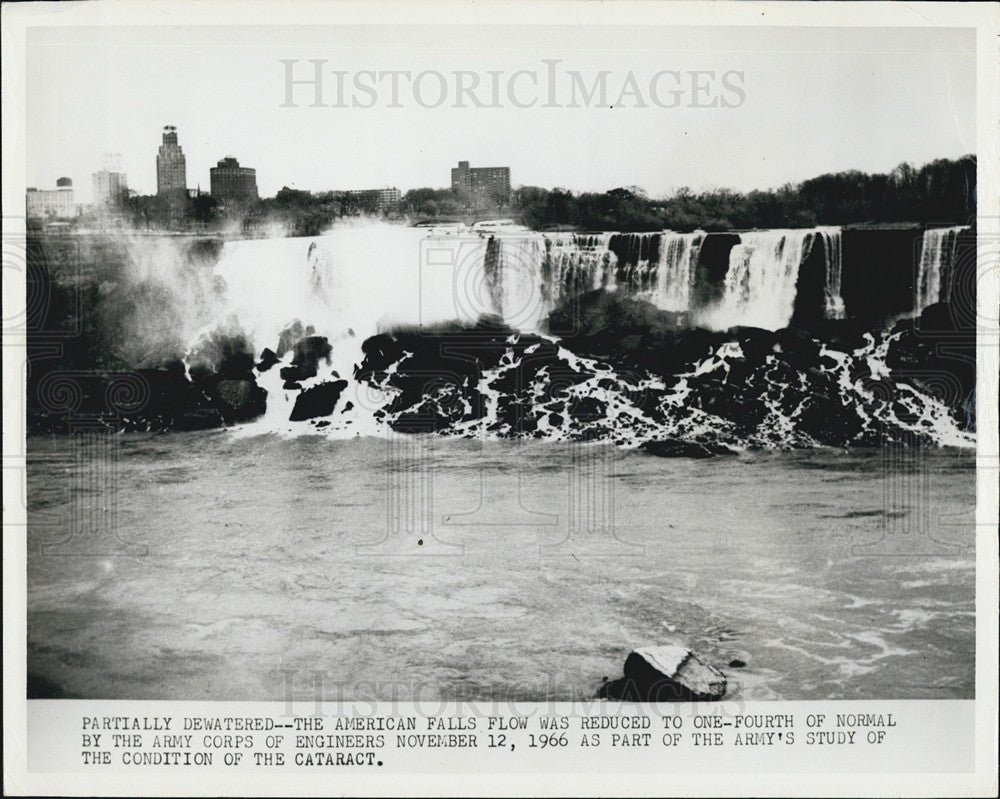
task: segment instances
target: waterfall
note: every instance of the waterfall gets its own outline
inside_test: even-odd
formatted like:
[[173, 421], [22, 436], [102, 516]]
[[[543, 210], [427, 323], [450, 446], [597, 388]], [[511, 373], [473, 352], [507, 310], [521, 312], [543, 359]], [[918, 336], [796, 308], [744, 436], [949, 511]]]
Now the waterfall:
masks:
[[498, 248], [498, 264], [491, 277], [498, 283], [493, 285], [493, 296], [497, 299], [496, 310], [508, 326], [523, 331], [536, 331], [549, 312], [549, 303], [544, 292], [543, 266], [545, 257], [545, 243], [542, 237], [535, 235], [519, 235], [515, 236], [496, 236], [490, 242]]
[[544, 280], [544, 289], [550, 309], [565, 298], [589, 291], [603, 288], [610, 289], [614, 284], [614, 274], [617, 258], [609, 248], [612, 233], [592, 234], [553, 233], [545, 234], [546, 254], [543, 276]]
[[[641, 234], [517, 233], [426, 235], [426, 231], [387, 224], [344, 225], [320, 237], [227, 242], [214, 270], [209, 324], [191, 342], [185, 359], [190, 377], [207, 368], [226, 381], [250, 381], [266, 391], [265, 415], [241, 426], [242, 434], [301, 432], [303, 418], [320, 420], [307, 429], [338, 437], [381, 434], [395, 421], [426, 417], [452, 434], [513, 435], [522, 410], [530, 411], [528, 432], [557, 440], [611, 440], [631, 444], [661, 436], [701, 436], [714, 431], [733, 441], [763, 445], [826, 441], [822, 415], [791, 413], [786, 398], [830, 389], [828, 382], [814, 383], [816, 369], [801, 369], [796, 356], [785, 364], [801, 372], [788, 383], [765, 362], [754, 366], [759, 397], [768, 409], [768, 420], [748, 435], [742, 431], [742, 379], [728, 380], [732, 362], [745, 360], [739, 343], [722, 341], [712, 354], [688, 365], [676, 384], [656, 376], [616, 373], [614, 357], [601, 365], [544, 336], [498, 334], [507, 351], [486, 347], [481, 375], [429, 383], [427, 375], [450, 375], [443, 346], [454, 333], [452, 321], [469, 328], [485, 313], [498, 313], [507, 324], [529, 334], [540, 327], [555, 305], [581, 292], [615, 289], [616, 275], [664, 308], [689, 309], [693, 276], [704, 238], [702, 232]], [[826, 250], [827, 311], [839, 308], [840, 238], [838, 229], [748, 231], [730, 253], [723, 298], [708, 323], [719, 329], [742, 324], [776, 329], [787, 325], [793, 313], [799, 270], [820, 237]], [[856, 388], [861, 367], [877, 381], [891, 378], [885, 362], [890, 340], [885, 337], [871, 352], [835, 353], [817, 368], [830, 374], [833, 358], [842, 403], [864, 418], [850, 440], [864, 441], [882, 423], [941, 439], [953, 426], [946, 406], [911, 389], [872, 413], [880, 397]], [[927, 232], [927, 277], [953, 263], [955, 230]], [[583, 381], [571, 380], [570, 397], [597, 401], [604, 409], [596, 422], [585, 411], [574, 417], [554, 375], [564, 367]], [[687, 400], [695, 390], [720, 397], [721, 416]], [[537, 357], [552, 365], [533, 371], [521, 367]], [[393, 331], [400, 350], [375, 335]], [[635, 405], [633, 397], [654, 397], [652, 404]], [[203, 380], [202, 389], [213, 393], [215, 383]], [[619, 322], [609, 318], [609, 336]]]
[[692, 233], [683, 234], [667, 231], [660, 234], [658, 263], [655, 271], [656, 283], [651, 300], [662, 310], [682, 312], [690, 310], [690, 304], [700, 250], [705, 233], [699, 230]]
[[[281, 239], [226, 243], [215, 274], [227, 285], [227, 310], [257, 348], [272, 347], [283, 329], [297, 320], [333, 341], [371, 335], [394, 325], [425, 325], [454, 320], [472, 324], [483, 314], [496, 314], [508, 325], [523, 332], [539, 331], [552, 310], [568, 299], [593, 290], [625, 291], [670, 312], [690, 312], [698, 262], [706, 233], [665, 231], [641, 234], [504, 232], [491, 234], [427, 235], [426, 231], [385, 224], [339, 227], [315, 239]], [[697, 323], [721, 329], [741, 324], [777, 329], [788, 324], [794, 308], [799, 270], [819, 236], [825, 251], [825, 310], [828, 318], [843, 317], [841, 231], [833, 227], [812, 229], [744, 232], [731, 252], [721, 300], [715, 308], [697, 312]], [[921, 296], [939, 295], [942, 273], [953, 258], [956, 229], [927, 231], [921, 266]], [[353, 345], [339, 365], [345, 368], [356, 355]]]
[[650, 291], [651, 287], [652, 274], [653, 250], [659, 243], [661, 233], [633, 233], [624, 236], [627, 246], [624, 260], [620, 265], [618, 283], [629, 293], [633, 295], [641, 295]]
[[825, 317], [831, 319], [843, 319], [845, 315], [845, 308], [841, 293], [842, 263], [842, 236], [840, 227], [822, 227], [817, 229], [817, 234], [823, 239], [825, 255], [825, 284], [824, 288], [825, 302]]
[[614, 290], [616, 258], [609, 245], [612, 234], [538, 233], [518, 233], [492, 236], [487, 242], [483, 251], [483, 270], [491, 303], [489, 310], [501, 317], [506, 324], [523, 332], [537, 331], [551, 311], [564, 299], [589, 291], [600, 289]]
[[930, 305], [950, 298], [950, 279], [958, 243], [958, 235], [969, 228], [963, 225], [954, 227], [926, 229], [923, 234], [917, 278], [915, 288], [914, 311], [917, 315]]
[[773, 330], [788, 326], [794, 307], [799, 267], [808, 255], [816, 237], [815, 229], [753, 231], [740, 234], [740, 243], [731, 249], [723, 296], [718, 307], [706, 314], [705, 323], [721, 330], [738, 325], [759, 327]]

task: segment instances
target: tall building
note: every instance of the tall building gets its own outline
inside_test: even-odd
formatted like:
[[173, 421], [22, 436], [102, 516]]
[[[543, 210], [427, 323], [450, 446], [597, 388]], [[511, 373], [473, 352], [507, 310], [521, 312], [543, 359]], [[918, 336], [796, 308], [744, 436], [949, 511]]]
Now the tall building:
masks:
[[93, 206], [96, 211], [118, 209], [123, 205], [128, 193], [128, 187], [125, 173], [118, 171], [112, 171], [108, 169], [103, 169], [92, 174], [93, 186]]
[[176, 189], [186, 189], [186, 160], [181, 148], [178, 144], [176, 128], [172, 126], [165, 126], [163, 130], [162, 141], [157, 157], [157, 193], [161, 194]]
[[488, 167], [470, 168], [468, 161], [460, 161], [457, 168], [451, 169], [451, 187], [459, 193], [466, 201], [476, 205], [493, 205], [502, 206], [508, 204], [510, 197], [510, 167]]
[[210, 192], [213, 197], [222, 200], [227, 200], [240, 202], [251, 201], [258, 199], [258, 193], [255, 168], [241, 167], [237, 159], [231, 156], [227, 156], [218, 162], [216, 167], [210, 168]]
[[67, 219], [77, 217], [77, 209], [74, 199], [72, 180], [66, 177], [62, 177], [57, 180], [55, 189], [40, 189], [29, 187], [26, 192], [26, 214], [27, 218], [42, 219], [48, 218]]

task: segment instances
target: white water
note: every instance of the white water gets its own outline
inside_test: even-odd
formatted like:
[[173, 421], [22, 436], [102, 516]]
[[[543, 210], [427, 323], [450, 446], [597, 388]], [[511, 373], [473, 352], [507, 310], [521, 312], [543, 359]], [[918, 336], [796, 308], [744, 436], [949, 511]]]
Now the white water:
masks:
[[780, 229], [740, 233], [740, 243], [730, 251], [729, 264], [722, 298], [715, 307], [697, 313], [700, 324], [720, 331], [735, 326], [751, 326], [774, 330], [784, 327], [790, 323], [794, 308], [800, 267], [810, 254], [818, 239], [822, 239], [825, 259], [824, 312], [826, 318], [841, 319], [846, 315], [841, 291], [842, 269], [842, 235], [840, 227], [821, 227], [812, 229]]
[[[333, 350], [314, 378], [297, 381], [302, 389], [341, 377], [350, 381], [325, 429], [333, 437], [384, 434], [387, 427], [372, 412], [384, 409], [398, 390], [385, 380], [378, 385], [352, 380], [356, 366], [363, 361], [362, 342], [396, 326], [427, 326], [456, 320], [470, 326], [484, 313], [499, 313], [508, 325], [524, 332], [538, 332], [550, 308], [568, 293], [613, 286], [616, 261], [609, 248], [610, 234], [589, 237], [573, 234], [483, 237], [426, 237], [423, 231], [383, 223], [340, 227], [319, 238], [227, 242], [215, 270], [224, 285], [218, 316], [201, 334], [244, 335], [258, 358], [265, 347], [277, 351], [281, 332], [295, 324], [328, 340]], [[689, 380], [708, 370], [728, 371], [728, 359], [742, 357], [734, 343], [711, 355], [669, 390], [656, 377], [615, 375], [612, 370], [561, 349], [560, 358], [594, 376], [567, 390], [569, 395], [601, 397], [609, 409], [605, 422], [617, 442], [632, 445], [661, 435], [725, 434], [726, 421], [685, 406]], [[719, 327], [741, 324], [775, 328], [786, 326], [793, 310], [798, 269], [818, 235], [829, 236], [827, 271], [830, 287], [837, 287], [838, 237], [826, 230], [747, 232], [731, 255], [723, 306], [714, 310]], [[664, 233], [651, 291], [662, 306], [682, 307], [684, 291], [689, 297], [700, 234]], [[305, 426], [287, 421], [301, 389], [286, 389], [280, 370], [292, 362], [293, 351], [287, 351], [279, 364], [254, 376], [268, 394], [266, 416], [240, 428], [246, 434], [277, 432], [299, 434]], [[918, 420], [911, 428], [948, 444], [965, 445], [972, 438], [957, 429], [941, 404], [912, 392], [912, 402], [902, 404]], [[852, 372], [849, 359], [835, 354], [844, 402], [866, 417], [887, 421], [896, 429], [911, 429], [887, 403], [876, 411], [861, 407], [872, 400], [845, 376]], [[746, 443], [763, 446], [813, 443], [794, 429], [794, 419], [776, 399], [768, 420]], [[651, 425], [628, 399], [629, 390], [653, 391], [671, 411], [666, 422]], [[488, 400], [495, 392], [489, 381], [516, 365], [513, 350], [495, 374], [484, 374], [479, 389]], [[538, 428], [543, 435], [560, 440], [577, 435], [569, 419], [556, 430], [546, 420]], [[873, 376], [888, 379], [884, 351], [873, 352], [868, 364]], [[461, 435], [487, 428], [496, 414], [487, 412], [486, 418], [450, 432]], [[602, 377], [611, 378], [619, 389], [602, 387]], [[776, 383], [773, 396], [779, 398], [786, 388]]]
[[737, 325], [758, 327], [773, 330], [787, 326], [791, 318], [794, 306], [799, 267], [808, 255], [815, 238], [815, 229], [782, 230], [749, 231], [740, 235], [740, 243], [731, 249], [723, 296], [718, 306], [704, 315], [703, 322], [716, 329], [727, 329]]
[[[474, 324], [481, 311], [482, 278], [469, 274], [464, 242], [444, 248], [427, 247], [424, 231], [391, 224], [369, 222], [338, 226], [324, 236], [227, 242], [214, 272], [225, 284], [223, 303], [215, 320], [197, 338], [217, 332], [245, 335], [258, 358], [265, 347], [276, 351], [282, 331], [296, 323], [329, 340], [332, 354], [315, 378], [300, 382], [303, 388], [337, 377], [350, 378], [363, 357], [360, 344], [367, 338], [396, 325], [427, 325], [454, 320]], [[298, 391], [284, 389], [280, 369], [291, 362], [294, 353], [288, 351], [277, 366], [256, 375], [259, 384], [268, 391], [267, 415], [244, 427], [250, 433], [298, 429], [288, 419]], [[346, 391], [339, 404], [372, 408], [384, 398], [357, 396], [354, 382], [350, 394]], [[366, 428], [357, 432], [370, 432], [370, 415], [362, 413], [351, 418]], [[473, 253], [472, 262], [482, 264]]]
[[583, 234], [551, 233], [545, 234], [549, 270], [550, 300], [553, 304], [566, 296], [568, 292], [578, 293], [605, 288], [612, 290], [615, 284], [615, 269], [618, 259], [609, 247], [612, 233]]
[[827, 319], [843, 319], [845, 315], [845, 308], [841, 293], [842, 271], [842, 235], [840, 227], [822, 227], [817, 229], [818, 235], [823, 239], [825, 256], [825, 313]]
[[537, 331], [549, 313], [551, 302], [545, 295], [542, 268], [546, 254], [546, 245], [543, 237], [537, 235], [497, 236], [492, 246], [497, 248], [498, 263], [489, 272], [489, 278], [493, 285], [494, 309], [509, 327], [524, 331]]
[[[523, 332], [539, 331], [545, 318], [563, 299], [598, 288], [613, 291], [620, 288], [655, 305], [662, 310], [681, 312], [690, 310], [696, 271], [704, 231], [683, 234], [670, 231], [628, 234], [628, 262], [622, 265], [620, 282], [618, 257], [610, 248], [612, 233], [590, 234], [556, 233], [501, 236], [496, 239], [494, 256], [484, 247], [485, 268], [495, 311], [500, 314], [508, 325]], [[657, 258], [650, 257], [655, 245], [659, 248]]]
[[628, 235], [626, 239], [628, 246], [624, 266], [622, 270], [623, 286], [630, 294], [638, 296], [650, 294], [654, 277], [653, 275], [655, 268], [652, 264], [651, 253], [653, 245], [663, 234], [659, 233], [636, 233]]
[[923, 233], [920, 258], [914, 298], [914, 312], [918, 314], [934, 303], [948, 300], [950, 296], [950, 281], [941, 282], [954, 264], [958, 240], [958, 234], [967, 229], [964, 225], [955, 227], [927, 229]]
[[[546, 317], [565, 299], [594, 289], [623, 290], [670, 312], [691, 311], [697, 266], [705, 232], [629, 234], [625, 242], [627, 263], [621, 265], [611, 246], [613, 234], [521, 233], [487, 235], [429, 236], [422, 230], [372, 222], [338, 227], [315, 239], [276, 239], [227, 243], [215, 272], [227, 283], [228, 311], [259, 352], [265, 346], [274, 347], [280, 332], [297, 319], [333, 343], [349, 337], [361, 340], [393, 324], [426, 325], [455, 320], [471, 324], [484, 314], [497, 314], [509, 327], [524, 332], [543, 332]], [[794, 305], [798, 272], [817, 235], [823, 237], [826, 255], [826, 315], [834, 319], [844, 316], [840, 293], [841, 253], [839, 227], [746, 232], [731, 253], [723, 298], [719, 306], [699, 314], [699, 322], [721, 330], [739, 324], [774, 329], [788, 325]], [[352, 366], [349, 358], [340, 362], [342, 370]]]
[[663, 233], [660, 242], [659, 262], [656, 273], [656, 284], [652, 299], [653, 303], [663, 310], [681, 312], [690, 310], [698, 260], [705, 233], [699, 230], [692, 233], [683, 234], [667, 231]]

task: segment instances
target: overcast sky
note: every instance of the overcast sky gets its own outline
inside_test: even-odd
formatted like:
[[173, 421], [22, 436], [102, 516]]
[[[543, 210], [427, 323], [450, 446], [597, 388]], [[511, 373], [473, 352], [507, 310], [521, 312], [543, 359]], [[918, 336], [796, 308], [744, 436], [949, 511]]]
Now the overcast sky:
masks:
[[[261, 195], [271, 195], [284, 185], [305, 189], [448, 186], [451, 167], [461, 158], [477, 166], [510, 165], [513, 184], [603, 191], [617, 186], [640, 185], [655, 197], [681, 187], [767, 188], [838, 170], [887, 171], [903, 160], [915, 164], [975, 152], [975, 40], [972, 30], [935, 29], [567, 27], [300, 27], [44, 28], [29, 30], [27, 84], [27, 184], [47, 189], [62, 175], [73, 178], [79, 201], [91, 199], [91, 173], [102, 166], [106, 152], [120, 153], [130, 187], [144, 193], [155, 192], [155, 157], [163, 125], [174, 124], [187, 159], [188, 186], [208, 189], [210, 167], [227, 154], [256, 169]], [[313, 107], [313, 86], [292, 86], [293, 107], [286, 107], [286, 64], [291, 59], [295, 79], [314, 78], [312, 59], [320, 59], [324, 107]], [[606, 71], [607, 103], [573, 94], [573, 71], [588, 89]], [[459, 96], [455, 71], [475, 73], [460, 80], [481, 82], [472, 95]], [[555, 61], [555, 94], [549, 95], [548, 61]], [[403, 72], [393, 104], [390, 71]], [[344, 80], [343, 107], [337, 107], [337, 79]], [[417, 92], [411, 79], [426, 71]], [[375, 90], [353, 90], [355, 80]]]

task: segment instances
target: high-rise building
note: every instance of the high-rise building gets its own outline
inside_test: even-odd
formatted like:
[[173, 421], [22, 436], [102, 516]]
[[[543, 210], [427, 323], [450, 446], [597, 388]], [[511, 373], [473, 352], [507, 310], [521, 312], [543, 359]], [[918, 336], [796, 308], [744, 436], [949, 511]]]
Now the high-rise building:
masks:
[[210, 194], [217, 199], [241, 202], [252, 201], [258, 199], [258, 194], [255, 169], [240, 166], [238, 160], [232, 156], [227, 156], [218, 162], [216, 167], [210, 168]]
[[510, 197], [510, 167], [488, 167], [470, 168], [469, 161], [460, 161], [457, 168], [451, 169], [451, 187], [459, 193], [466, 201], [476, 205], [504, 206], [508, 204]]
[[127, 197], [128, 191], [127, 181], [125, 173], [118, 171], [112, 171], [108, 169], [103, 169], [92, 174], [93, 186], [93, 202], [94, 210], [98, 211], [116, 209], [121, 207]]
[[165, 126], [162, 135], [162, 142], [157, 155], [157, 193], [161, 194], [177, 189], [186, 189], [186, 160], [181, 148], [178, 143], [176, 128], [172, 126]]
[[62, 177], [57, 180], [55, 189], [40, 189], [29, 187], [26, 192], [26, 217], [36, 219], [54, 218], [61, 219], [69, 219], [77, 216], [77, 207], [74, 201], [74, 194], [71, 178]]

